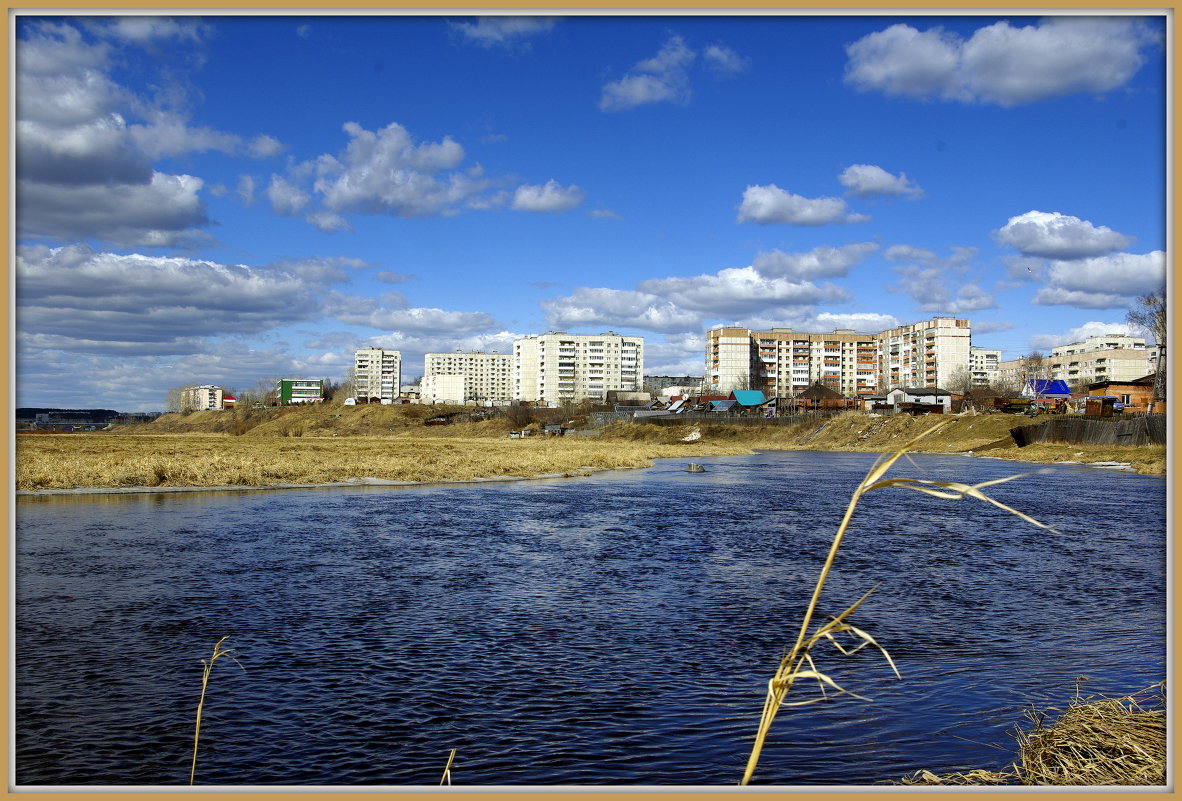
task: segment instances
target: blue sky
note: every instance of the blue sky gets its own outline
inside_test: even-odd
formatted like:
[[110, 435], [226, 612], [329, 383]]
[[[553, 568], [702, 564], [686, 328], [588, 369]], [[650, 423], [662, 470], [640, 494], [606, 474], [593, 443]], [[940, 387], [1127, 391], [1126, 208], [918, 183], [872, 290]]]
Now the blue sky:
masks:
[[1166, 280], [1167, 108], [1165, 17], [785, 16], [327, 16], [17, 17], [16, 22], [16, 333], [16, 405], [159, 410], [169, 388], [196, 381], [246, 390], [270, 376], [342, 378], [358, 346], [401, 349], [406, 379], [421, 374], [423, 352], [509, 349], [514, 336], [555, 331], [644, 335], [647, 374], [703, 374], [704, 331], [719, 322], [814, 331], [848, 328], [872, 332], [949, 313], [972, 320], [973, 343], [1012, 358], [1096, 333], [1125, 330], [1129, 305]]

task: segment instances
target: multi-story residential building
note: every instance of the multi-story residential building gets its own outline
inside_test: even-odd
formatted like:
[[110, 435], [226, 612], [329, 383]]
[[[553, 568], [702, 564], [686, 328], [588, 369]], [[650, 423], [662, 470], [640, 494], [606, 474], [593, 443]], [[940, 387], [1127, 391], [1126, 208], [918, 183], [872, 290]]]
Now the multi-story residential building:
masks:
[[316, 402], [324, 400], [323, 379], [279, 379], [276, 386], [276, 398], [280, 405], [300, 403]]
[[401, 384], [401, 351], [370, 347], [356, 350], [353, 379], [355, 397], [389, 403], [399, 395]]
[[849, 397], [867, 396], [894, 386], [933, 387], [948, 383], [955, 369], [967, 367], [970, 329], [968, 320], [940, 316], [931, 320], [872, 334], [842, 328], [826, 334], [799, 332], [783, 327], [760, 332], [733, 326], [722, 326], [707, 331], [705, 393], [724, 394], [737, 389], [758, 389], [772, 396], [789, 397], [817, 383]]
[[1147, 346], [1144, 338], [1118, 334], [1088, 337], [1083, 341], [1054, 348], [1048, 360], [1050, 378], [1064, 380], [1075, 389], [1094, 382], [1111, 381], [1131, 381], [1156, 372], [1157, 348]]
[[186, 411], [213, 410], [221, 410], [225, 408], [225, 401], [226, 397], [223, 388], [212, 385], [202, 385], [182, 388], [180, 394], [180, 409]]
[[643, 337], [617, 335], [613, 332], [593, 335], [552, 332], [547, 334], [522, 337], [514, 341], [513, 366], [513, 395], [515, 399], [552, 405], [585, 400], [606, 400], [609, 391], [641, 391], [643, 386]]
[[472, 401], [491, 403], [508, 403], [514, 398], [513, 367], [514, 355], [489, 352], [456, 352], [450, 353], [425, 353], [423, 378], [420, 384], [423, 399], [442, 400], [458, 402]]
[[970, 346], [968, 368], [970, 373], [972, 385], [984, 387], [993, 385], [998, 378], [1001, 359], [1001, 351]]

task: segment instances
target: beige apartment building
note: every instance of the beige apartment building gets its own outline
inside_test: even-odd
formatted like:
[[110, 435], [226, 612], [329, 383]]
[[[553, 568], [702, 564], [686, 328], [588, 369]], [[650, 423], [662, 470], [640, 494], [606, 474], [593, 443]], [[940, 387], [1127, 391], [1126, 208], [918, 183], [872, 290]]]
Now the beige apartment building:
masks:
[[216, 410], [224, 410], [224, 400], [225, 396], [223, 388], [212, 385], [203, 385], [182, 388], [180, 395], [180, 410], [185, 411]]
[[513, 369], [514, 355], [489, 352], [457, 352], [448, 353], [427, 353], [424, 357], [424, 371], [420, 386], [422, 399], [440, 402], [462, 403], [472, 401], [479, 403], [501, 404], [510, 402], [514, 398]]
[[1147, 346], [1144, 338], [1118, 334], [1087, 337], [1084, 341], [1054, 348], [1048, 360], [1049, 378], [1065, 380], [1073, 387], [1104, 381], [1131, 381], [1156, 372], [1157, 348]]
[[1001, 350], [997, 350], [974, 347], [970, 347], [968, 368], [970, 373], [973, 386], [986, 387], [993, 385], [998, 378], [1001, 361]]
[[759, 332], [736, 326], [721, 326], [707, 331], [704, 393], [724, 395], [736, 389], [762, 390], [769, 396], [790, 397], [817, 382], [850, 398], [870, 395], [895, 387], [934, 387], [948, 384], [955, 370], [968, 366], [970, 327], [968, 320], [940, 316], [931, 320], [871, 334], [841, 328], [826, 334], [795, 331], [786, 327]]
[[513, 364], [513, 397], [519, 400], [550, 405], [587, 400], [604, 401], [610, 391], [641, 391], [643, 387], [643, 337], [617, 335], [613, 332], [592, 335], [552, 332], [547, 334], [522, 337], [514, 341]]
[[356, 397], [370, 400], [377, 399], [388, 404], [399, 396], [401, 385], [401, 351], [376, 348], [365, 348], [355, 351], [354, 378], [354, 393]]

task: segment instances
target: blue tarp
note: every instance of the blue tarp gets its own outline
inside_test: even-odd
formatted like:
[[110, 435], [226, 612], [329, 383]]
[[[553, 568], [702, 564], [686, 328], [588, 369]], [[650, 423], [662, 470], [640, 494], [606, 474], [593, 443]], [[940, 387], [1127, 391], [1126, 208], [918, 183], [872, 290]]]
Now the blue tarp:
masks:
[[710, 403], [712, 407], [711, 411], [727, 411], [737, 402], [733, 400], [727, 400], [723, 401], [711, 401]]

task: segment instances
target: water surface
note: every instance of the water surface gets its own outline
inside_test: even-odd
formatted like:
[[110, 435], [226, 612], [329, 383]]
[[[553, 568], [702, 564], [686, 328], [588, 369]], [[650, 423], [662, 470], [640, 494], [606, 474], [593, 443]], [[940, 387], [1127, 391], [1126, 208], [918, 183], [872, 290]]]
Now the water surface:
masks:
[[[451, 747], [456, 785], [734, 785], [743, 773], [769, 678], [796, 634], [801, 614], [848, 499], [874, 457], [866, 454], [774, 452], [703, 460], [707, 473], [684, 473], [685, 461], [665, 460], [652, 469], [508, 484], [19, 499], [16, 511], [16, 778], [19, 785], [166, 785], [187, 783], [203, 660], [223, 635], [239, 661], [217, 661], [206, 702], [196, 782], [213, 785], [437, 785]], [[839, 610], [877, 586], [853, 621], [889, 649], [903, 678], [868, 650], [849, 658], [820, 647], [818, 666], [872, 702], [841, 698], [779, 714], [761, 759], [756, 784], [869, 786], [924, 768], [937, 772], [1005, 767], [1015, 756], [1011, 730], [1029, 706], [1063, 705], [1086, 674], [1085, 692], [1130, 693], [1165, 678], [1165, 481], [1081, 466], [1047, 468], [966, 457], [917, 455], [894, 474], [977, 482], [1030, 468], [1035, 474], [991, 489], [992, 495], [1058, 529], [1052, 534], [977, 501], [943, 501], [895, 489], [865, 496], [821, 601], [822, 612]]]

